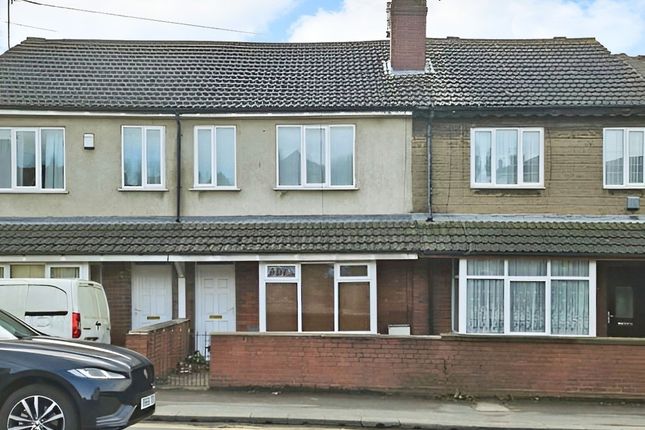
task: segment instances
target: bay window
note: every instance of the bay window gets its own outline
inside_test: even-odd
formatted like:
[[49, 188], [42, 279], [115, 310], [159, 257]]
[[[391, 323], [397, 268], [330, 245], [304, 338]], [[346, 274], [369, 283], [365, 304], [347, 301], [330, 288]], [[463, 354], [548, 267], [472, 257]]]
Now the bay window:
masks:
[[195, 168], [194, 187], [205, 189], [235, 189], [236, 185], [236, 128], [232, 126], [200, 126], [195, 128]]
[[305, 126], [293, 125], [283, 125], [276, 128], [277, 142], [277, 188], [309, 188], [318, 189], [331, 188], [350, 189], [355, 187], [355, 129], [353, 125], [309, 125]]
[[313, 332], [357, 332], [376, 333], [376, 265], [372, 262], [365, 263], [310, 263], [260, 264], [260, 331]]
[[20, 192], [37, 192], [60, 191], [65, 190], [65, 159], [64, 128], [0, 128], [0, 190]]
[[165, 185], [165, 161], [164, 138], [164, 127], [139, 126], [122, 126], [122, 189], [163, 189]]
[[581, 259], [554, 259], [524, 258], [504, 259], [494, 258], [460, 259], [459, 272], [459, 332], [473, 334], [569, 335], [582, 336], [595, 336], [595, 262]]
[[471, 188], [541, 188], [544, 183], [544, 132], [542, 128], [472, 128], [471, 133]]
[[603, 135], [603, 166], [604, 188], [645, 188], [645, 165], [643, 161], [645, 152], [645, 128], [605, 128]]

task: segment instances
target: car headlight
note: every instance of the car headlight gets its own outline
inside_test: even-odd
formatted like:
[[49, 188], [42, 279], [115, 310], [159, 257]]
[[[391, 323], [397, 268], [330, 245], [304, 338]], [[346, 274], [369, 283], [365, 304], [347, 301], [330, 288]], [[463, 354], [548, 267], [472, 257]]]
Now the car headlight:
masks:
[[118, 379], [124, 379], [127, 377], [118, 373], [107, 371], [102, 369], [94, 368], [85, 368], [81, 369], [73, 369], [68, 371], [76, 376], [89, 379], [111, 380]]

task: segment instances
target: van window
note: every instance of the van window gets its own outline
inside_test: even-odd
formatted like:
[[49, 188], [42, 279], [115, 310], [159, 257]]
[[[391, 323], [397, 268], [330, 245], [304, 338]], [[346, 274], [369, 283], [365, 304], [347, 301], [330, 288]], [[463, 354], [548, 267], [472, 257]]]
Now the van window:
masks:
[[27, 298], [25, 315], [37, 316], [40, 315], [66, 315], [68, 312], [68, 301], [66, 292], [56, 287], [47, 285], [30, 285]]
[[101, 318], [106, 319], [108, 319], [109, 312], [107, 302], [107, 300], [104, 293], [101, 289], [97, 288], [95, 288], [96, 295], [97, 301], [99, 305], [99, 310], [101, 314]]
[[98, 307], [96, 301], [96, 296], [94, 292], [94, 288], [90, 286], [84, 286], [80, 285], [78, 290], [79, 300], [79, 308], [83, 317], [94, 319], [99, 319], [98, 311]]

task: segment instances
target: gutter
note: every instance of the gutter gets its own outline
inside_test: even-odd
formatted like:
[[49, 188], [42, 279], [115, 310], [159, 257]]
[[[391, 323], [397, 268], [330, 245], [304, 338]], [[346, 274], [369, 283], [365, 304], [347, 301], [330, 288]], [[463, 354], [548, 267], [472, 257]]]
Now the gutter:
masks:
[[175, 113], [175, 118], [177, 130], [176, 141], [177, 148], [176, 165], [177, 176], [176, 185], [176, 221], [177, 223], [181, 222], [181, 178], [182, 174], [181, 169], [181, 121], [179, 113]]

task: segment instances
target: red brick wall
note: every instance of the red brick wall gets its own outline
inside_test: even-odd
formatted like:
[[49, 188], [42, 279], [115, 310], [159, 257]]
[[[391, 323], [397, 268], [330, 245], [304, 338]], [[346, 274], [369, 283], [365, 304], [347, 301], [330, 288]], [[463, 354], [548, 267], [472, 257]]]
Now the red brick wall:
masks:
[[453, 395], [457, 392], [478, 396], [512, 395], [521, 397], [528, 396], [645, 398], [645, 340], [627, 340], [555, 338], [485, 338], [448, 336], [444, 338], [369, 336], [311, 335], [224, 334], [212, 336], [211, 387], [283, 387], [388, 391], [438, 395]]
[[107, 298], [110, 311], [111, 323], [111, 339], [113, 344], [121, 346], [125, 344], [125, 337], [131, 327], [131, 303], [132, 299], [131, 288], [131, 263], [119, 262], [117, 263], [103, 263], [102, 274], [102, 282]]
[[432, 302], [431, 310], [432, 324], [432, 334], [443, 334], [452, 332], [452, 285], [451, 281], [452, 271], [452, 260], [448, 259], [431, 259], [429, 262], [429, 279]]
[[168, 375], [176, 366], [178, 362], [184, 359], [189, 353], [190, 329], [190, 321], [183, 319], [158, 324], [128, 333], [126, 339], [125, 346], [144, 355], [153, 363], [155, 370], [155, 376], [160, 377]]
[[378, 261], [377, 266], [377, 316], [378, 332], [382, 334], [388, 334], [388, 324], [409, 324], [413, 334], [429, 334], [429, 296], [427, 272], [427, 263], [424, 259], [416, 261]]
[[236, 299], [236, 321], [237, 331], [241, 331], [246, 332], [259, 330], [259, 265], [255, 262], [237, 262], [235, 265]]

